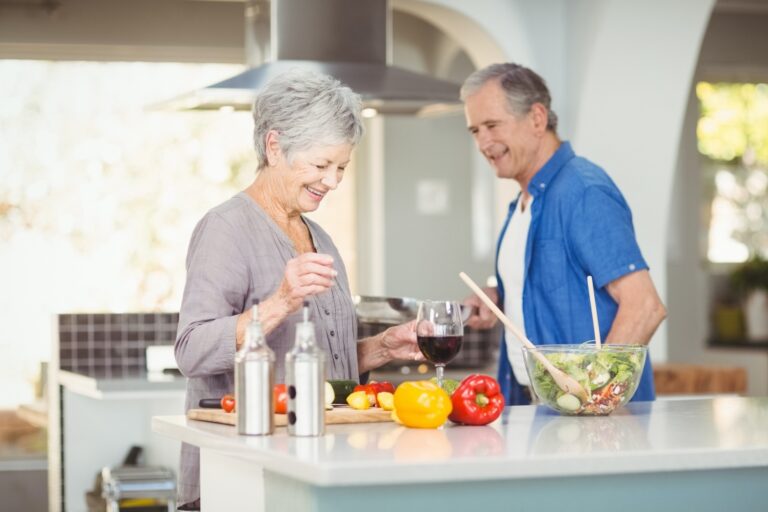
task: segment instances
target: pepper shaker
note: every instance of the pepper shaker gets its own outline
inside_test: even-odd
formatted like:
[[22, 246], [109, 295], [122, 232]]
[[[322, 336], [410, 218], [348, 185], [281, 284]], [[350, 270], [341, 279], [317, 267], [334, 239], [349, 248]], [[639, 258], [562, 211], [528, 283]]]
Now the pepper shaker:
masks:
[[295, 344], [291, 351], [286, 355], [286, 380], [288, 396], [288, 405], [287, 427], [289, 435], [298, 436], [319, 436], [324, 435], [325, 425], [325, 407], [324, 394], [325, 372], [325, 353], [316, 345], [314, 325], [309, 319], [309, 303], [305, 300], [303, 310], [303, 322], [297, 324], [296, 331]]
[[258, 301], [252, 307], [252, 319], [246, 329], [245, 336], [245, 341], [235, 357], [235, 399], [237, 419], [237, 432], [242, 435], [271, 435], [274, 431], [274, 368], [275, 356], [273, 351], [267, 346], [261, 325], [258, 318]]

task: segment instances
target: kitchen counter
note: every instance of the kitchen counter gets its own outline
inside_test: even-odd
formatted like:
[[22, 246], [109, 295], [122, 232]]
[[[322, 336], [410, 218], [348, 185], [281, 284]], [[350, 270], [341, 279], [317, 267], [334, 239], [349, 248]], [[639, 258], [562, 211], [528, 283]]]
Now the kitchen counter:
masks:
[[473, 509], [482, 504], [483, 510], [545, 510], [604, 500], [617, 510], [675, 509], [706, 510], [762, 510], [768, 498], [764, 483], [768, 477], [768, 398], [716, 397], [712, 398], [632, 403], [607, 417], [563, 417], [536, 406], [508, 407], [500, 421], [485, 427], [449, 426], [441, 430], [408, 429], [391, 423], [328, 426], [326, 436], [318, 438], [293, 438], [280, 429], [270, 437], [239, 437], [232, 427], [189, 420], [182, 416], [153, 417], [153, 431], [201, 447], [202, 501], [209, 510], [231, 510], [244, 503], [254, 503], [255, 510], [393, 510], [411, 510], [439, 506], [440, 511]]
[[50, 404], [54, 405], [48, 410], [49, 424], [49, 448], [48, 457], [50, 498], [49, 507], [50, 512], [87, 512], [85, 493], [93, 488], [95, 476], [105, 467], [114, 467], [119, 465], [132, 446], [141, 446], [144, 450], [144, 458], [147, 465], [168, 467], [177, 472], [180, 444], [154, 435], [150, 429], [151, 418], [158, 415], [182, 414], [184, 410], [186, 379], [179, 376], [160, 374], [156, 376], [139, 369], [119, 373], [121, 374], [92, 372], [84, 373], [54, 369], [48, 381], [52, 384]]
[[90, 398], [101, 399], [106, 397], [131, 399], [138, 398], [155, 398], [161, 393], [177, 394], [186, 390], [186, 378], [171, 374], [151, 374], [143, 371], [117, 377], [104, 374], [85, 374], [64, 370], [58, 370], [58, 381], [64, 387], [73, 392]]

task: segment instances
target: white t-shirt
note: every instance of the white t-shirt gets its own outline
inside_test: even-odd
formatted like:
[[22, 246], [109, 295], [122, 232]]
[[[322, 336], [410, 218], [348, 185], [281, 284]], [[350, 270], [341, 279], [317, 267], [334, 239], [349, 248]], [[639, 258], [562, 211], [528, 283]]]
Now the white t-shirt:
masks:
[[[523, 199], [521, 195], [501, 242], [498, 261], [498, 270], [503, 284], [505, 297], [503, 306], [505, 314], [525, 333], [525, 323], [523, 313], [522, 301], [525, 278], [525, 255], [528, 235], [531, 219], [531, 212], [533, 200], [531, 195], [525, 210], [522, 210]], [[530, 382], [525, 366], [522, 351], [522, 345], [516, 336], [510, 331], [506, 330], [506, 338], [508, 358], [515, 378], [519, 384], [529, 386]]]

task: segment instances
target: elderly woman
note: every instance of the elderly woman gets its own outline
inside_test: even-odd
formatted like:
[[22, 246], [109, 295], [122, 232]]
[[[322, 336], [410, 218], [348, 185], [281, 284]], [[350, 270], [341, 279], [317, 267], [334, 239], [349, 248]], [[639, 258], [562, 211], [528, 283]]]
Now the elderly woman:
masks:
[[[284, 357], [291, 346], [303, 301], [308, 299], [319, 345], [328, 353], [328, 378], [357, 380], [360, 375], [391, 360], [420, 357], [412, 324], [397, 325], [377, 336], [357, 341], [355, 312], [345, 268], [333, 241], [321, 227], [302, 215], [317, 209], [325, 196], [339, 186], [355, 146], [362, 134], [360, 97], [329, 76], [305, 72], [291, 72], [274, 78], [259, 92], [253, 107], [255, 145], [259, 168], [254, 182], [243, 191], [208, 212], [196, 226], [187, 253], [187, 279], [182, 302], [175, 351], [180, 370], [188, 377], [186, 408], [195, 408], [202, 397], [218, 397], [233, 391], [234, 354], [244, 341], [245, 326], [251, 319], [250, 307], [259, 299], [259, 316], [269, 345], [276, 353], [276, 380], [284, 380]], [[179, 499], [189, 511], [199, 508], [199, 454], [193, 446], [182, 445]]]

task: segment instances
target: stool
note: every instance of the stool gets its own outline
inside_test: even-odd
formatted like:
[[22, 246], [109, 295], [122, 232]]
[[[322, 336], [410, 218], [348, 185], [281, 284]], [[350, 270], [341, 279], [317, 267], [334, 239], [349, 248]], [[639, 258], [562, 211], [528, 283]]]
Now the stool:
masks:
[[106, 467], [102, 469], [102, 495], [106, 502], [108, 512], [119, 512], [119, 501], [127, 499], [154, 499], [166, 503], [168, 512], [176, 512], [176, 482], [174, 472], [169, 469], [161, 467], [123, 466], [116, 468], [110, 468]]

